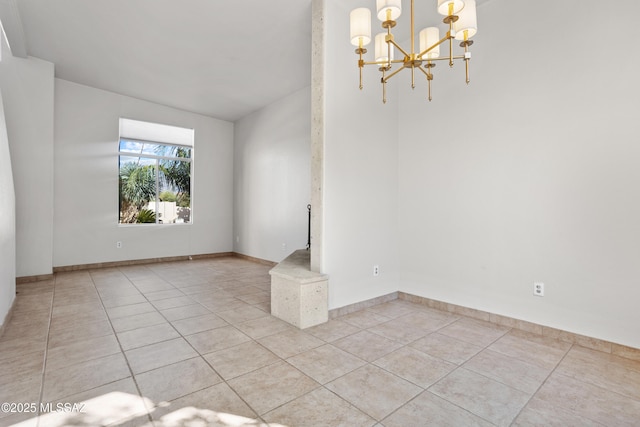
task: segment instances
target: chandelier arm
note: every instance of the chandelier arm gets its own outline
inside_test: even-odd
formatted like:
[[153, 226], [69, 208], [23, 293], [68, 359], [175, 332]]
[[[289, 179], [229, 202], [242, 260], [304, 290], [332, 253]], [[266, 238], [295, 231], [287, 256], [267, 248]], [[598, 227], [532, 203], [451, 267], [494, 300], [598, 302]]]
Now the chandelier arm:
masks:
[[367, 61], [363, 62], [363, 65], [370, 65], [385, 66], [391, 64], [398, 63], [402, 63], [405, 61], [401, 60], [392, 60], [390, 61]]
[[390, 43], [392, 44], [405, 56], [409, 57], [411, 55], [408, 53], [400, 46], [393, 40], [390, 40], [386, 43]]
[[418, 54], [418, 58], [423, 56], [446, 41], [451, 39], [454, 38], [450, 36], [450, 32], [446, 34], [448, 35], [442, 38], [437, 42], [433, 45]]
[[[373, 61], [363, 61], [363, 65], [375, 65], [380, 66], [390, 64], [388, 63], [395, 64], [403, 64], [405, 60], [393, 60], [391, 61], [381, 61], [377, 62]], [[448, 61], [450, 57], [440, 57], [438, 58], [429, 58], [428, 61]], [[465, 55], [454, 55], [453, 58], [454, 60], [465, 59]], [[423, 61], [427, 61], [427, 59], [422, 59]]]
[[430, 76], [430, 74], [421, 67], [417, 67], [427, 78], [428, 80]]
[[[450, 58], [447, 56], [448, 57], [429, 58], [428, 61], [448, 61]], [[457, 55], [453, 56], [454, 61], [455, 60], [460, 59], [465, 59], [465, 56], [463, 55]], [[427, 59], [422, 59], [425, 60]]]
[[387, 81], [394, 76], [403, 70], [404, 68], [401, 67], [396, 70], [382, 79], [383, 82], [385, 82]]

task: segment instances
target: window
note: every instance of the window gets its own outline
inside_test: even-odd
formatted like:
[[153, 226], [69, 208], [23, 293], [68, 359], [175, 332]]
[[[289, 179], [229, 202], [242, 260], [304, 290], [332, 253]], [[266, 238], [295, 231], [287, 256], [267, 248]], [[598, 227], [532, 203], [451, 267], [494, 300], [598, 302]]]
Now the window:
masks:
[[[189, 223], [192, 221], [191, 198], [191, 176], [193, 149], [193, 130], [124, 119], [120, 119], [119, 157], [119, 224], [139, 224], [143, 223], [160, 224]], [[186, 140], [185, 135], [189, 136]]]

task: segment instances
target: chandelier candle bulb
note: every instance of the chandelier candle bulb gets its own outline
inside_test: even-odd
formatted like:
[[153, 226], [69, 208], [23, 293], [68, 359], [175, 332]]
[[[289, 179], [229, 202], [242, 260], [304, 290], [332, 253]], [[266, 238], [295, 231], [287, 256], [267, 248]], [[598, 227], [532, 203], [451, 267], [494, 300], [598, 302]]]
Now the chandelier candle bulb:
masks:
[[456, 14], [462, 10], [467, 4], [468, 0], [463, 1], [461, 0], [438, 0], [438, 4], [437, 9], [440, 14], [446, 16]]
[[360, 47], [369, 44], [371, 40], [371, 13], [369, 9], [365, 8], [357, 8], [350, 12], [350, 30], [351, 44]]
[[401, 14], [401, 0], [377, 0], [376, 4], [377, 14], [378, 19], [383, 22], [392, 20], [395, 21]]

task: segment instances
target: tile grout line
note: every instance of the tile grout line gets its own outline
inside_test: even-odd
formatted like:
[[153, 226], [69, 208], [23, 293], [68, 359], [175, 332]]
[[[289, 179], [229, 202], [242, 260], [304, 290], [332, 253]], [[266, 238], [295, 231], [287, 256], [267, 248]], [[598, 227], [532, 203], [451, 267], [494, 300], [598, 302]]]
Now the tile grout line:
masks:
[[383, 421], [381, 420], [377, 420], [375, 417], [356, 406], [332, 390], [328, 388], [324, 385], [320, 386], [338, 398], [345, 402], [351, 407], [362, 413], [372, 419], [374, 422], [373, 426], [379, 424]]
[[[334, 395], [341, 400], [347, 403], [351, 407], [357, 410], [377, 422], [379, 421], [374, 417], [345, 399], [326, 387], [327, 384], [345, 376], [352, 372], [365, 366], [371, 363], [338, 347], [332, 345], [332, 343], [317, 337], [307, 332], [305, 333], [323, 342], [323, 344], [293, 355], [286, 358], [282, 358], [276, 354], [272, 352], [280, 361], [258, 368], [250, 372], [254, 372], [265, 367], [273, 365], [280, 362], [285, 362], [291, 367], [318, 384], [318, 386], [307, 392], [293, 398], [267, 411], [264, 415], [274, 411], [298, 399], [308, 395], [320, 389], [326, 390]], [[326, 383], [321, 383], [288, 361], [290, 359], [306, 352], [325, 346], [326, 345], [330, 345], [335, 348], [353, 356], [366, 363], [365, 364], [339, 376]], [[301, 328], [300, 332], [305, 332]], [[256, 341], [257, 344], [261, 345], [261, 344]], [[264, 418], [263, 421], [267, 422]], [[358, 329], [363, 330], [358, 327]]]
[[[259, 417], [265, 423], [269, 424], [263, 417], [263, 416], [300, 398], [320, 389], [324, 389], [334, 394], [331, 390], [327, 389], [324, 385], [308, 375], [295, 366], [290, 363], [288, 359], [289, 359], [305, 352], [298, 353], [286, 358], [281, 357], [260, 343], [258, 339], [266, 338], [287, 331], [279, 331], [272, 334], [261, 337], [257, 339], [250, 337], [253, 342], [264, 348], [280, 360], [253, 370], [236, 377], [237, 378], [252, 372], [255, 372], [266, 367], [274, 365], [278, 363], [283, 362], [300, 373], [301, 374], [315, 382], [318, 386], [311, 390], [299, 396], [294, 397], [273, 408], [270, 409], [263, 414], [260, 414], [249, 405], [249, 406]], [[323, 339], [319, 338], [308, 332], [304, 332], [303, 328], [298, 330], [324, 343], [320, 345], [307, 350], [308, 351], [327, 345], [332, 345], [331, 343]], [[343, 401], [354, 408], [373, 419], [375, 422], [375, 419], [350, 403], [344, 399], [338, 396]], [[238, 394], [234, 388], [229, 385], [236, 394]], [[347, 375], [345, 373], [341, 376]], [[358, 329], [362, 330], [359, 326]], [[270, 316], [270, 313], [266, 314]]]
[[[511, 421], [510, 426], [514, 423], [538, 392], [543, 386], [568, 354], [575, 344], [576, 343], [571, 343], [571, 345], [562, 357], [537, 388], [528, 399]], [[505, 386], [528, 394], [528, 393], [513, 387], [498, 379], [492, 378], [478, 372], [471, 370], [471, 371], [490, 380], [495, 381]], [[482, 351], [486, 350], [490, 350], [489, 347], [513, 330], [520, 330], [517, 328], [510, 327], [508, 331], [500, 337], [485, 347]], [[515, 357], [504, 354], [502, 355], [517, 360], [521, 362], [528, 363], [520, 358]], [[470, 358], [461, 367], [466, 364], [472, 359]], [[476, 355], [480, 353], [479, 351]]]
[[[238, 393], [226, 380], [206, 359], [186, 338], [173, 324], [161, 311], [156, 308], [152, 301], [148, 300], [147, 296], [141, 292], [141, 294], [156, 310], [179, 335], [196, 353], [200, 359], [202, 359], [213, 371], [230, 390], [232, 390], [235, 395], [253, 411], [260, 420], [264, 421], [259, 413], [247, 402], [241, 397]], [[212, 386], [208, 386], [198, 390], [195, 390], [183, 396], [180, 396], [172, 400], [176, 400], [189, 395], [196, 393]], [[237, 331], [248, 337], [251, 341], [253, 339], [237, 328], [232, 323], [227, 322], [231, 326]], [[171, 282], [167, 282], [173, 287], [181, 292], [185, 296], [189, 296], [185, 294], [172, 283]], [[139, 290], [131, 280], [123, 273], [132, 284], [139, 292]], [[210, 311], [207, 307], [203, 305], [196, 301], [196, 303], [202, 306]], [[128, 364], [129, 364], [126, 355], [123, 350], [123, 353]], [[163, 280], [156, 272], [152, 272]], [[135, 376], [131, 370], [133, 378], [135, 382]], [[175, 364], [179, 363], [185, 360], [172, 363]], [[152, 369], [145, 372], [150, 372], [154, 370]], [[169, 366], [173, 364], [164, 365], [164, 366]], [[152, 423], [156, 424], [155, 423], [152, 418]], [[191, 358], [187, 359], [184, 360], [193, 359]], [[141, 397], [142, 395], [141, 391], [140, 393]], [[150, 418], [151, 418], [150, 412], [149, 414]], [[237, 299], [235, 296], [233, 298]], [[137, 380], [136, 385], [137, 387]]]
[[[430, 391], [431, 385], [429, 387], [423, 390], [423, 391], [406, 402], [386, 416], [386, 417], [379, 421], [381, 423], [388, 418], [402, 409], [407, 405], [425, 393], [427, 393], [452, 405], [469, 414], [474, 417], [481, 419], [494, 426], [496, 425], [490, 421], [451, 401]], [[445, 378], [448, 374], [437, 380], [439, 381]], [[450, 372], [453, 372], [459, 368], [456, 368]]]
[[[147, 409], [145, 414], [152, 425], [155, 425], [150, 413], [151, 408], [148, 408], [145, 398], [142, 394], [132, 369], [127, 358], [119, 338], [106, 309], [102, 296], [99, 291], [95, 283], [93, 275], [90, 269], [88, 273], [94, 288], [95, 288], [108, 321], [121, 352], [131, 376], [133, 382], [145, 408]], [[118, 420], [117, 422], [125, 421], [123, 420]], [[106, 384], [113, 383], [111, 382]]]
[[[356, 329], [356, 331], [343, 337], [330, 341], [320, 338], [309, 332], [301, 331], [308, 335], [318, 339], [324, 343], [320, 346], [330, 345], [340, 350], [352, 355], [360, 360], [363, 360], [358, 356], [333, 345], [335, 342], [361, 332], [366, 331], [383, 338], [398, 342], [401, 346], [388, 354], [404, 349], [410, 348], [440, 360], [444, 360], [416, 348], [411, 347], [411, 344], [424, 338], [437, 333], [442, 333], [441, 330], [449, 326], [454, 324], [460, 320], [468, 319], [485, 323], [482, 320], [460, 314], [450, 313], [452, 315], [457, 317], [448, 323], [426, 333], [426, 334], [407, 343], [398, 341], [395, 339], [387, 337], [378, 332], [370, 330], [373, 328], [389, 323], [394, 320], [398, 320], [413, 313], [409, 312], [396, 317], [391, 317], [382, 313], [375, 313], [388, 319], [364, 329], [352, 324], [345, 322], [345, 324]], [[174, 321], [170, 321], [151, 301], [149, 301], [145, 294], [141, 293], [145, 300], [153, 307], [154, 311], [159, 313], [163, 319], [172, 326], [173, 329], [177, 331], [178, 336], [185, 340], [200, 358], [204, 359], [205, 363], [220, 377], [220, 382], [225, 383], [242, 402], [256, 414], [258, 419], [265, 420], [264, 415], [290, 403], [295, 400], [306, 396], [323, 388], [345, 402], [351, 407], [375, 420], [378, 420], [366, 412], [361, 410], [350, 402], [343, 398], [339, 395], [326, 387], [327, 384], [345, 376], [357, 369], [362, 368], [359, 367], [329, 381], [325, 385], [311, 377], [312, 380], [319, 386], [276, 407], [268, 410], [262, 416], [250, 406], [238, 393], [234, 388], [230, 386], [227, 380], [220, 375], [213, 366], [205, 359], [205, 355], [210, 353], [203, 354], [194, 347], [180, 331], [175, 328], [174, 323], [184, 319], [178, 319]], [[514, 330], [520, 330], [517, 328], [507, 326], [505, 332], [500, 336], [496, 338], [491, 342], [479, 348], [480, 350], [459, 364], [454, 364], [452, 371], [441, 377], [425, 388], [409, 380], [405, 380], [403, 377], [374, 363], [387, 355], [380, 356], [370, 362], [365, 360], [364, 366], [373, 366], [419, 387], [422, 391], [412, 398], [406, 401], [393, 411], [379, 421], [381, 424], [383, 419], [386, 419], [395, 413], [399, 411], [405, 406], [416, 399], [419, 396], [426, 391], [448, 403], [468, 413], [478, 417], [484, 420], [484, 418], [454, 403], [443, 397], [437, 395], [430, 390], [433, 386], [454, 372], [459, 371], [460, 368], [469, 369], [467, 366], [474, 357], [483, 352], [488, 350], [491, 346]], [[557, 370], [567, 358], [572, 350], [583, 347], [576, 343], [570, 343], [570, 345], [559, 360], [551, 368], [545, 379], [541, 381], [541, 383], [538, 387], [530, 396], [511, 421], [513, 425], [530, 403], [554, 374], [560, 375], [564, 378], [573, 379], [577, 381], [597, 388], [608, 392], [612, 391], [605, 387], [590, 381], [585, 381], [560, 372]], [[49, 344], [53, 342], [52, 339], [55, 339], [55, 334], [51, 336], [51, 330], [53, 311], [62, 297], [61, 293], [64, 289], [62, 280], [58, 283], [54, 280], [49, 307], [46, 343], [41, 378], [39, 400], [42, 401], [45, 386], [44, 379], [46, 371], [47, 361], [49, 355], [48, 350]], [[143, 397], [136, 380], [136, 377], [132, 370], [125, 352], [118, 338], [118, 334], [115, 329], [107, 312], [107, 319], [111, 327], [111, 331], [114, 333], [119, 344], [119, 352], [124, 355], [131, 375], [139, 395]], [[263, 347], [265, 347], [257, 340], [279, 334], [284, 331], [275, 332], [260, 338], [254, 338], [243, 332], [238, 326], [256, 319], [250, 319], [242, 322], [229, 324], [228, 326], [233, 326], [234, 330], [248, 336], [250, 341], [245, 343], [254, 343]], [[308, 376], [307, 374], [291, 364], [289, 359], [314, 349], [309, 349], [293, 355], [287, 358], [283, 358], [277, 355], [274, 356], [278, 359], [276, 363], [285, 362], [294, 369], [298, 370], [303, 375]], [[506, 387], [514, 388], [504, 383], [502, 380], [492, 378], [484, 374], [475, 371], [471, 371], [479, 375], [497, 383], [502, 384]], [[507, 357], [527, 363], [527, 359], [521, 357], [500, 353]], [[191, 299], [193, 295], [186, 295], [182, 290], [172, 283], [168, 282], [172, 287]], [[182, 399], [206, 388], [192, 391], [175, 399]], [[571, 411], [563, 406], [557, 406], [553, 402], [551, 406], [564, 411]], [[98, 292], [103, 311], [107, 311], [100, 293]], [[139, 290], [135, 284], [124, 272], [120, 271], [120, 273], [124, 274], [129, 282], [132, 283], [135, 288]], [[249, 306], [257, 308], [263, 311], [268, 315], [267, 311], [252, 304], [242, 301]], [[469, 342], [452, 336], [447, 336], [451, 339], [462, 342]], [[153, 425], [154, 421], [147, 407], [147, 415]], [[90, 275], [93, 287], [97, 290], [96, 284], [92, 275]], [[37, 425], [45, 421], [40, 421], [40, 414], [38, 414]], [[161, 272], [154, 272], [154, 276], [160, 277]], [[241, 343], [227, 348], [233, 348], [245, 344]], [[621, 396], [627, 396], [616, 391], [612, 392]], [[389, 336], [393, 336], [393, 331], [389, 331]], [[270, 366], [269, 364], [261, 368], [255, 369], [257, 370]], [[234, 299], [240, 300], [237, 296], [233, 295]], [[397, 336], [404, 336], [399, 331]], [[364, 310], [373, 311], [371, 307]], [[272, 351], [266, 348], [269, 353], [274, 354]], [[211, 311], [207, 306], [203, 306], [209, 311]], [[246, 374], [246, 373], [235, 377], [230, 380]], [[211, 312], [212, 314], [217, 316], [216, 312]], [[227, 349], [215, 350], [217, 351], [224, 351]], [[592, 350], [600, 353], [603, 351]], [[339, 316], [334, 320], [340, 320]], [[432, 309], [438, 311], [443, 311], [438, 309]], [[174, 364], [179, 363], [180, 361], [172, 363]], [[247, 282], [249, 286], [252, 283]], [[490, 374], [492, 371], [486, 371]], [[198, 301], [194, 302], [202, 304]], [[167, 366], [173, 365], [169, 363]], [[213, 330], [218, 329], [213, 327]], [[49, 366], [52, 366], [49, 362]], [[112, 382], [106, 383], [111, 384]]]
[[[598, 384], [593, 383], [569, 376], [565, 374], [558, 372], [557, 375], [579, 382], [579, 383], [591, 386], [608, 393], [611, 393], [624, 398], [629, 399], [636, 401], [640, 403], [639, 399], [626, 395], [615, 390], [611, 390]], [[574, 348], [583, 348], [589, 350], [606, 354], [611, 355], [610, 353], [603, 352], [586, 347], [582, 346], [577, 343], [571, 343], [571, 347], [567, 351], [566, 353], [554, 368], [552, 372], [548, 375], [543, 384], [546, 383], [549, 378], [557, 369], [560, 365]], [[590, 419], [584, 415], [580, 415], [594, 422], [599, 423], [598, 421]], [[560, 406], [561, 409], [572, 411], [567, 408]], [[537, 393], [542, 386], [535, 392]]]
[[[156, 402], [153, 402], [154, 406], [153, 408], [149, 408], [147, 404], [147, 398], [143, 395], [141, 390], [138, 384], [136, 376], [131, 367], [126, 352], [122, 346], [118, 337], [118, 333], [113, 326], [111, 319], [106, 311], [106, 306], [105, 311], [110, 323], [121, 350], [123, 356], [127, 364], [127, 366], [131, 374], [131, 377], [135, 385], [139, 395], [143, 399], [143, 403], [147, 411], [147, 416], [152, 425], [155, 425], [155, 421], [151, 414], [155, 408]], [[152, 301], [148, 299], [147, 295], [140, 290], [129, 276], [118, 267], [115, 267], [126, 279], [140, 294], [145, 299], [147, 303], [151, 304], [155, 311], [166, 320], [177, 333], [184, 339], [180, 333], [159, 309], [154, 305]], [[149, 269], [153, 274], [153, 275], [158, 277], [164, 281], [160, 275], [154, 271]], [[161, 366], [169, 366], [185, 361], [183, 360]], [[152, 343], [136, 348], [142, 348], [157, 343]], [[168, 282], [174, 289], [177, 289], [172, 283]], [[161, 342], [171, 341], [171, 339], [160, 341]], [[184, 296], [188, 296], [185, 294], [179, 290]], [[135, 328], [131, 330], [142, 329], [140, 328]], [[153, 370], [154, 369], [149, 370], [144, 372], [149, 372]], [[126, 351], [133, 350], [134, 349], [130, 349]], [[121, 331], [124, 332], [129, 332], [127, 331]], [[102, 297], [100, 296], [100, 297], [102, 301]], [[185, 360], [190, 360], [190, 358]]]
[[[254, 412], [259, 420], [266, 423], [261, 414], [246, 401], [238, 392], [212, 365], [198, 350], [194, 348], [188, 340], [183, 336], [183, 339], [193, 348], [204, 361], [220, 378], [225, 385], [245, 404]], [[250, 338], [250, 342], [254, 342], [259, 345], [261, 344], [252, 338], [245, 334], [233, 325], [231, 324], [229, 325], [244, 335]], [[271, 366], [279, 362], [274, 362], [273, 364], [265, 365], [267, 366]], [[237, 347], [242, 344], [238, 344], [238, 345], [230, 347], [229, 348]], [[269, 349], [265, 347], [265, 349], [273, 354]], [[251, 372], [256, 371], [263, 368], [258, 368]], [[277, 358], [278, 356], [274, 354]]]
[[[406, 344], [396, 340], [379, 334], [369, 329], [385, 323], [387, 323], [393, 320], [397, 320], [415, 313], [407, 313], [397, 317], [388, 321], [373, 325], [368, 328], [361, 328], [358, 326], [346, 322], [348, 321], [340, 320], [361, 330], [337, 339], [331, 342], [326, 342], [330, 344], [336, 341], [338, 341], [364, 331], [385, 339], [396, 342], [402, 345], [402, 346], [372, 361], [366, 360], [346, 349], [343, 349], [334, 345], [335, 347], [344, 351], [351, 355], [359, 358], [368, 363], [372, 363], [379, 359], [400, 349], [400, 348], [407, 347], [416, 342], [451, 325], [461, 319], [459, 318], [455, 319], [445, 325], [433, 330], [422, 336]], [[446, 362], [453, 363], [446, 360], [429, 354], [417, 349], [409, 347], [427, 355]], [[450, 337], [455, 340], [467, 343], [466, 341], [462, 341], [456, 338]], [[341, 316], [339, 316], [331, 320], [339, 320]]]
[[545, 378], [541, 383], [537, 389], [532, 393], [530, 397], [525, 404], [514, 418], [511, 423], [515, 422], [522, 412], [536, 396], [549, 379], [567, 356], [571, 350], [575, 345], [575, 343], [571, 343], [571, 346], [567, 350], [563, 356]]
[[[398, 408], [391, 413], [385, 417], [385, 419], [393, 414], [399, 410], [407, 404], [415, 399], [424, 392], [428, 392], [449, 403], [461, 409], [466, 412], [478, 417], [492, 424], [492, 422], [479, 415], [472, 412], [465, 408], [461, 407], [455, 403], [450, 401], [449, 400], [431, 392], [429, 389], [434, 385], [441, 381], [454, 372], [461, 368], [465, 368], [465, 365], [474, 357], [481, 352], [489, 349], [489, 347], [502, 338], [515, 328], [509, 327], [502, 334], [487, 344], [482, 347], [480, 351], [477, 352], [464, 362], [457, 366], [448, 373], [437, 380], [432, 384], [428, 387], [423, 387], [388, 370], [383, 367], [377, 365], [374, 363], [387, 355], [382, 356], [377, 359], [370, 362], [366, 361], [369, 365], [377, 367], [383, 370], [388, 373], [408, 382], [422, 389], [423, 391], [406, 402]], [[397, 320], [412, 314], [413, 313], [407, 313], [402, 315], [383, 322], [377, 324], [365, 329], [361, 329], [361, 330], [370, 332], [377, 335], [387, 339], [390, 339], [399, 343], [403, 346], [391, 352], [392, 353], [399, 350], [403, 348], [414, 348], [409, 345], [415, 342], [441, 330], [461, 320], [465, 319], [478, 320], [470, 317], [453, 313], [457, 318], [438, 328], [431, 331], [425, 335], [421, 337], [415, 339], [408, 343], [404, 343], [388, 337], [379, 334], [374, 331], [368, 330], [379, 325], [387, 323], [393, 320]], [[473, 372], [492, 381], [496, 381], [498, 383], [510, 388], [514, 388], [499, 380], [492, 378], [488, 377], [485, 375], [472, 371]], [[531, 397], [514, 417], [513, 422], [528, 403], [531, 399], [535, 393]], [[471, 343], [467, 341], [459, 339], [455, 337], [449, 337], [461, 342], [466, 343], [472, 344], [477, 346], [477, 343]], [[441, 360], [448, 362], [448, 361], [436, 357], [436, 359]], [[420, 352], [429, 356], [431, 356], [428, 353]], [[340, 320], [340, 317], [335, 318]], [[421, 350], [415, 349], [414, 350], [420, 351]], [[353, 326], [357, 326], [352, 324], [351, 324]], [[521, 360], [516, 358], [514, 359]], [[349, 353], [353, 355], [353, 353]], [[366, 414], [370, 416], [370, 414]]]
[[[457, 371], [462, 368], [473, 358], [502, 338], [514, 328], [508, 328], [508, 330], [491, 342], [483, 347], [476, 344], [443, 334], [441, 334], [460, 342], [474, 345], [481, 348], [481, 350], [471, 356], [466, 360], [460, 364], [455, 363], [456, 367], [425, 389], [425, 392], [428, 392], [435, 396], [460, 409], [493, 425], [496, 424], [480, 415], [475, 413], [468, 409], [463, 407], [452, 401], [431, 391], [430, 389], [437, 384]], [[445, 328], [461, 320], [467, 319], [478, 320], [467, 316], [451, 313], [459, 317], [458, 319], [430, 333], [436, 333]], [[494, 381], [513, 389], [513, 388], [501, 382], [478, 373], [471, 371], [479, 375], [492, 381]], [[450, 363], [454, 363], [445, 360], [446, 359], [439, 359]]]
[[[324, 340], [325, 345], [329, 345], [350, 355], [365, 363], [361, 366], [343, 374], [331, 380], [324, 384], [320, 383], [320, 387], [319, 387], [291, 400], [292, 401], [311, 393], [319, 388], [322, 388], [328, 391], [349, 405], [370, 418], [377, 423], [381, 423], [385, 419], [428, 390], [428, 388], [423, 387], [390, 371], [383, 367], [374, 364], [375, 362], [388, 355], [403, 348], [409, 347], [410, 344], [423, 338], [460, 320], [459, 317], [444, 325], [430, 332], [425, 335], [415, 339], [406, 344], [391, 338], [386, 337], [368, 329], [414, 314], [420, 311], [412, 311], [396, 317], [391, 317], [377, 313], [377, 315], [388, 318], [387, 320], [373, 325], [367, 328], [363, 328], [340, 318], [346, 316], [353, 314], [354, 313], [348, 313], [343, 316], [339, 316], [330, 320], [340, 320], [351, 326], [360, 329], [358, 331], [340, 338], [331, 342]], [[346, 376], [359, 369], [366, 367], [367, 366], [371, 366], [379, 369], [399, 379], [407, 382], [423, 390], [408, 400], [382, 419], [378, 420], [375, 416], [365, 411], [327, 387], [325, 386], [328, 384]], [[332, 344], [333, 342], [356, 334], [365, 331], [386, 339], [397, 342], [402, 345], [402, 346], [378, 358], [371, 361], [364, 359], [357, 355], [352, 353], [348, 350], [343, 349]], [[289, 359], [303, 353], [299, 353], [284, 360], [294, 368], [300, 371], [296, 366], [291, 365], [288, 359]], [[269, 411], [270, 412], [289, 403], [289, 401]], [[439, 381], [448, 375], [448, 374], [436, 380]], [[301, 371], [302, 374], [308, 376], [308, 375]], [[311, 377], [310, 378], [317, 382], [319, 382]], [[367, 310], [370, 308], [366, 308], [362, 310]], [[455, 367], [451, 372], [457, 369]], [[468, 412], [465, 408], [460, 408], [463, 409]], [[424, 354], [431, 356], [425, 353]]]
[[56, 287], [57, 276], [55, 274], [52, 281], [53, 289], [51, 297], [50, 310], [49, 315], [49, 319], [47, 327], [47, 334], [45, 342], [44, 357], [40, 384], [40, 388], [38, 400], [38, 409], [36, 419], [36, 426], [39, 426], [40, 422], [41, 412], [41, 405], [44, 394], [45, 378], [47, 362], [48, 354], [48, 350], [52, 320]]
[[[500, 380], [489, 377], [481, 373], [465, 368], [468, 363], [479, 354], [487, 350], [492, 351], [488, 349], [491, 346], [515, 329], [512, 327], [508, 327], [507, 331], [488, 344], [475, 354], [469, 358], [455, 369], [452, 372], [456, 371], [461, 368], [463, 368], [470, 372], [483, 377], [491, 381], [493, 381], [511, 389], [525, 393], [521, 390], [515, 388], [509, 385], [505, 384]], [[458, 405], [440, 396], [437, 396], [456, 406], [496, 426], [496, 424], [482, 416]], [[531, 396], [509, 423], [511, 425], [517, 418], [521, 412], [527, 405], [533, 395]], [[463, 315], [462, 318], [466, 318], [474, 320], [480, 320], [472, 318]], [[511, 357], [506, 355], [505, 355], [507, 357]], [[491, 322], [487, 322], [492, 324]]]
[[[306, 374], [295, 366], [290, 363], [288, 359], [302, 353], [298, 353], [288, 358], [282, 358], [276, 355], [280, 360], [286, 362], [290, 366], [295, 369], [302, 374], [310, 378], [319, 385], [319, 386], [300, 396], [295, 397], [290, 400], [281, 404], [274, 408], [270, 409], [267, 413], [275, 410], [295, 400], [311, 393], [321, 388], [325, 389], [335, 395], [340, 399], [345, 402], [351, 407], [355, 408], [360, 412], [366, 415], [372, 419], [377, 422], [382, 420], [377, 420], [377, 418], [354, 405], [353, 404], [326, 387], [326, 384], [319, 383], [318, 381], [311, 377]], [[375, 360], [371, 361], [368, 361], [346, 350], [336, 347], [331, 343], [334, 341], [328, 341], [323, 339], [319, 339], [324, 343], [318, 347], [326, 345], [330, 345], [341, 351], [345, 351], [345, 353], [349, 354], [365, 363], [363, 365], [329, 381], [328, 383], [336, 380], [343, 377], [356, 370], [368, 365], [376, 367], [400, 379], [408, 382], [411, 384], [413, 384], [423, 391], [417, 394], [419, 395], [427, 389], [403, 378], [392, 372], [390, 372], [385, 369], [374, 364]], [[344, 337], [338, 339], [342, 339], [352, 335], [363, 331], [367, 331], [374, 334], [386, 339], [391, 339], [367, 330], [369, 328], [363, 328], [357, 325], [344, 321], [349, 325], [358, 329], [357, 331]], [[386, 320], [369, 327], [374, 327], [391, 321], [414, 313], [414, 311], [395, 317], [395, 318], [378, 314], [379, 315], [386, 318]], [[436, 331], [441, 329], [461, 319], [458, 317], [437, 329], [426, 334], [425, 336]], [[420, 336], [422, 337], [417, 338], [409, 343], [405, 344], [406, 343], [399, 342], [402, 346], [399, 348], [408, 347], [409, 344], [423, 338], [424, 336]], [[401, 407], [410, 401], [414, 399], [417, 395], [416, 396], [403, 404]], [[313, 334], [307, 332], [307, 334], [316, 338]], [[263, 368], [259, 368], [255, 370], [262, 369]], [[307, 351], [313, 350], [312, 348]], [[254, 342], [258, 342], [255, 339]], [[496, 340], [500, 338], [499, 336]], [[507, 330], [505, 334], [508, 332]], [[377, 360], [381, 358], [375, 359]]]

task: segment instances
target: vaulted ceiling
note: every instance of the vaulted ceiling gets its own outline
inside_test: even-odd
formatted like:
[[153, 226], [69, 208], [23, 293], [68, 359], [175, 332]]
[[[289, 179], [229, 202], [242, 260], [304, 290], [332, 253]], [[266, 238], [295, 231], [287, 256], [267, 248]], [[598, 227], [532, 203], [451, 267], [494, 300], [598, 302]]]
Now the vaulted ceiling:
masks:
[[28, 55], [55, 63], [55, 77], [226, 120], [233, 121], [278, 99], [310, 84], [311, 0], [240, 0], [230, 1], [195, 0], [14, 0], [21, 20]]
[[[230, 121], [234, 121], [310, 84], [311, 66], [311, 0], [237, 0], [231, 1], [197, 0], [0, 0], [0, 17], [9, 40], [17, 41], [11, 50], [55, 63], [55, 77], [78, 83]], [[416, 1], [416, 7], [424, 7], [433, 18], [439, 19], [435, 11], [436, 0]], [[407, 23], [407, 12], [399, 21], [399, 38], [408, 37]], [[374, 9], [375, 1], [356, 1], [348, 8], [366, 5]], [[479, 5], [491, 0], [478, 0]]]

